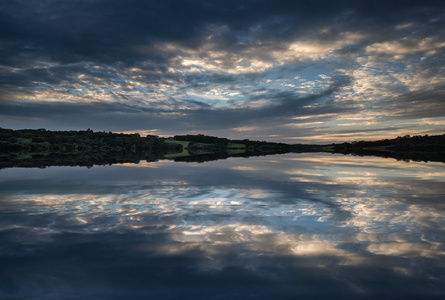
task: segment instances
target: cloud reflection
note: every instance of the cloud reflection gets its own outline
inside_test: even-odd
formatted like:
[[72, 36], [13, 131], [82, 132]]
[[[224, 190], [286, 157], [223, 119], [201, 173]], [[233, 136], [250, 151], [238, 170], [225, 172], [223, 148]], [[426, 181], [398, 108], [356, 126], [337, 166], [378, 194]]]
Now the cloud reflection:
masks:
[[[40, 175], [48, 185], [31, 185], [26, 173], [19, 170], [2, 170], [1, 184], [22, 187], [1, 195], [0, 202], [2, 210], [0, 260], [7, 275], [1, 275], [15, 290], [0, 285], [1, 296], [27, 296], [58, 289], [61, 294], [80, 287], [72, 281], [76, 277], [95, 278], [90, 285], [80, 278], [78, 284], [87, 286], [86, 296], [96, 293], [107, 296], [112, 286], [120, 293], [134, 285], [144, 295], [168, 299], [175, 298], [172, 294], [156, 284], [170, 278], [172, 285], [183, 289], [182, 280], [195, 287], [191, 280], [207, 282], [214, 291], [218, 280], [234, 286], [236, 295], [247, 296], [251, 287], [286, 285], [288, 293], [270, 292], [266, 296], [281, 298], [299, 295], [304, 286], [315, 295], [319, 284], [331, 286], [334, 295], [360, 294], [375, 295], [382, 293], [371, 281], [387, 286], [389, 278], [397, 292], [404, 294], [404, 290], [395, 287], [410, 282], [411, 288], [426, 295], [445, 294], [445, 290], [436, 283], [440, 278], [440, 264], [445, 255], [444, 233], [443, 229], [445, 206], [439, 199], [444, 193], [443, 178], [419, 177], [418, 174], [443, 173], [445, 166], [433, 163], [406, 163], [387, 159], [315, 154], [288, 154], [272, 159], [264, 157], [211, 162], [205, 165], [162, 162], [134, 166], [124, 165], [88, 169], [74, 168], [52, 168], [30, 171]], [[91, 181], [90, 186], [84, 186], [81, 192], [54, 188], [53, 176], [59, 176], [65, 174], [63, 181], [68, 184], [83, 176]], [[41, 261], [39, 268], [28, 261]], [[237, 282], [239, 274], [246, 282]], [[257, 293], [254, 298], [268, 298]], [[201, 290], [200, 297], [205, 298], [206, 292]], [[134, 278], [131, 284], [124, 276]], [[42, 289], [35, 287], [38, 282], [42, 283]], [[190, 295], [198, 291], [191, 287]], [[36, 192], [40, 186], [45, 192]], [[256, 170], [248, 169], [252, 163]], [[421, 260], [420, 265], [412, 262]]]

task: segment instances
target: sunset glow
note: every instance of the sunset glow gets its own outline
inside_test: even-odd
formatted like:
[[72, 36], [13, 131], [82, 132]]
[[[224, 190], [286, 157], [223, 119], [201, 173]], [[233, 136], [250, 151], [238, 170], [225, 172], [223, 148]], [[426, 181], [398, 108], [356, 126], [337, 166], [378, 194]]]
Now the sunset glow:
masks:
[[445, 130], [445, 34], [444, 27], [445, 6], [443, 1], [276, 1], [85, 1], [1, 1], [0, 6], [1, 17], [0, 54], [0, 127], [13, 129], [42, 128], [53, 130], [83, 130], [89, 128], [98, 131], [153, 133], [164, 136], [194, 132], [231, 138], [245, 138], [296, 143], [319, 143], [392, 138], [402, 135], [444, 134]]

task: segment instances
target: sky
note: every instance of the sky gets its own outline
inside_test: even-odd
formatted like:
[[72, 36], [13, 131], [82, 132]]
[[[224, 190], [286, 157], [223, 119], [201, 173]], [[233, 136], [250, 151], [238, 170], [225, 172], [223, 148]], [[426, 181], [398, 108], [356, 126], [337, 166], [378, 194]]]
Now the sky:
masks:
[[390, 138], [406, 135], [445, 134], [445, 1], [346, 0], [342, 1], [226, 0], [187, 1], [171, 0], [148, 1], [126, 0], [0, 0], [0, 127], [13, 129], [44, 128], [51, 130], [92, 130], [172, 136], [179, 134], [203, 134], [223, 137], [295, 143], [323, 143]]

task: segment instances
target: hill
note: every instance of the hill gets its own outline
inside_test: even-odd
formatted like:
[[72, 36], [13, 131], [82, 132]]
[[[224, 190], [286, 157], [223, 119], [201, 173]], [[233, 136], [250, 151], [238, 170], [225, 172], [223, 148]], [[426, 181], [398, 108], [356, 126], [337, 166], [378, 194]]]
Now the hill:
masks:
[[0, 168], [15, 167], [23, 167], [70, 166], [88, 166], [121, 163], [137, 163], [142, 160], [149, 161], [155, 161], [159, 159], [170, 159], [175, 161], [196, 162], [202, 162], [233, 157], [244, 157], [287, 153], [288, 152], [322, 152], [389, 157], [401, 160], [430, 161], [445, 162], [445, 135], [429, 136], [407, 136], [375, 141], [360, 141], [349, 143], [339, 143], [324, 145], [310, 145], [300, 144], [292, 145], [262, 141], [253, 141], [248, 139], [238, 140], [202, 135], [179, 135], [169, 138], [162, 138], [152, 135], [142, 137], [138, 134], [127, 134], [107, 132], [95, 132], [89, 129], [84, 131], [51, 131], [43, 129], [32, 129], [16, 130], [0, 128]]

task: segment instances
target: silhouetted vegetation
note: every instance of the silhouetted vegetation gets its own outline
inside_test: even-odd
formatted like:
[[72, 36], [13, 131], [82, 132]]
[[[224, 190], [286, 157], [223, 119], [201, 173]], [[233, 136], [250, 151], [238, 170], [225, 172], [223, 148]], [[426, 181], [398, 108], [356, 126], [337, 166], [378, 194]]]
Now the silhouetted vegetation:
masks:
[[199, 134], [197, 135], [176, 135], [171, 139], [182, 141], [188, 141], [192, 143], [188, 147], [192, 149], [193, 147], [198, 147], [202, 149], [207, 147], [205, 145], [197, 146], [199, 142], [201, 144], [207, 144], [208, 149], [227, 149], [232, 144], [236, 144], [243, 145], [245, 148], [247, 153], [251, 154], [255, 154], [255, 153], [259, 155], [267, 153], [284, 153], [289, 151], [289, 145], [284, 143], [278, 143], [263, 141], [253, 141], [248, 139], [238, 140], [231, 140], [226, 138], [222, 138], [216, 137]]
[[428, 161], [438, 161], [445, 162], [445, 135], [429, 136], [407, 136], [375, 141], [363, 141], [324, 145], [292, 145], [262, 141], [240, 140], [233, 140], [200, 134], [196, 135], [179, 135], [166, 139], [151, 135], [142, 138], [139, 134], [126, 134], [107, 132], [95, 132], [89, 129], [84, 131], [51, 131], [43, 129], [31, 130], [33, 129], [18, 130], [4, 129], [0, 128], [0, 168], [15, 167], [76, 166], [85, 166], [102, 165], [118, 163], [137, 163], [142, 160], [149, 161], [155, 161], [159, 159], [172, 159], [176, 161], [193, 162], [202, 162], [233, 157], [244, 157], [286, 153], [291, 152], [324, 152], [363, 155], [371, 155], [395, 158], [401, 160]]
[[436, 152], [445, 151], [445, 135], [430, 136], [426, 135], [422, 136], [414, 136], [406, 135], [400, 138], [400, 136], [394, 139], [387, 139], [375, 141], [360, 141], [351, 143], [335, 144], [335, 149], [342, 150], [350, 150], [354, 151], [361, 150], [394, 151], [398, 151], [431, 152]]
[[228, 145], [230, 141], [230, 140], [226, 138], [221, 138], [212, 136], [208, 136], [201, 134], [197, 134], [199, 135], [177, 135], [173, 137], [174, 140], [187, 141], [191, 142], [204, 143], [215, 144]]
[[130, 152], [134, 153], [139, 151], [156, 150], [162, 150], [164, 144], [163, 140], [155, 136], [148, 136], [143, 138], [138, 134], [127, 134], [107, 132], [95, 132], [89, 129], [84, 131], [50, 131], [43, 129], [34, 130], [30, 129], [20, 130], [0, 129], [0, 151], [16, 151], [43, 152], [47, 151], [61, 153], [70, 153], [90, 151], [99, 151]]
[[0, 128], [0, 168], [17, 167], [74, 166], [85, 166], [102, 165], [118, 163], [137, 163], [142, 160], [153, 161], [166, 158], [179, 161], [200, 162], [225, 158], [236, 155], [251, 156], [286, 152], [287, 145], [283, 144], [244, 140], [237, 144], [228, 139], [201, 135], [193, 135], [177, 136], [168, 140], [152, 135], [142, 137], [138, 134], [127, 134], [107, 132], [95, 132], [89, 129], [84, 131], [51, 131], [43, 129], [34, 129], [14, 130]]
[[332, 144], [324, 147], [330, 148], [333, 152], [346, 154], [365, 155], [371, 155], [385, 157], [389, 157], [401, 160], [428, 161], [436, 161], [445, 162], [445, 135], [440, 135], [430, 136], [426, 135], [422, 136], [414, 136], [406, 135], [402, 137], [398, 137], [393, 139], [386, 139], [374, 141], [359, 141], [350, 143]]
[[71, 165], [90, 166], [117, 163], [132, 162], [136, 163], [140, 160], [155, 160], [162, 157], [165, 152], [174, 151], [176, 146], [165, 144], [163, 139], [153, 136], [142, 137], [138, 134], [123, 134], [108, 132], [94, 132], [89, 129], [85, 131], [49, 131], [44, 129], [30, 130], [32, 129], [20, 130], [0, 129], [0, 167], [22, 166], [20, 167], [34, 166], [41, 167], [55, 165]]
[[261, 141], [252, 141], [248, 139], [240, 140], [233, 140], [211, 136], [207, 136], [200, 134], [196, 135], [177, 135], [169, 139], [169, 141], [188, 142], [186, 149], [188, 153], [186, 156], [172, 157], [175, 161], [198, 162], [202, 162], [219, 159], [225, 159], [229, 157], [244, 157], [277, 154], [281, 154], [289, 152], [289, 144]]
[[244, 139], [242, 140], [232, 140], [233, 143], [238, 143], [246, 145], [247, 151], [249, 154], [253, 155], [276, 154], [285, 153], [289, 152], [290, 148], [289, 150], [290, 145], [283, 143], [278, 143], [263, 141], [253, 141], [248, 139]]

